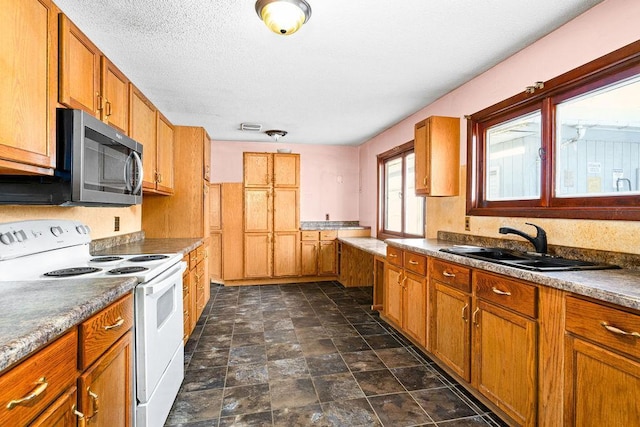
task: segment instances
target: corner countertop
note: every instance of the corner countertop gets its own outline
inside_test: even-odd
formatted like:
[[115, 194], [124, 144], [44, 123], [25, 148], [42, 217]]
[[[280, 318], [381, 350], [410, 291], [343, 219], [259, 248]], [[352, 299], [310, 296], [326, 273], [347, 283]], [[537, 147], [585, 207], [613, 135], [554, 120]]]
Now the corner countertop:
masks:
[[593, 298], [640, 311], [640, 271], [625, 269], [573, 271], [547, 272], [541, 272], [529, 271], [440, 251], [440, 249], [456, 246], [452, 243], [435, 239], [389, 239], [384, 242], [391, 246], [464, 265], [542, 285]]
[[146, 238], [144, 239], [95, 251], [92, 255], [139, 254], [179, 253], [184, 255], [195, 249], [203, 243], [203, 239], [199, 238]]
[[386, 252], [387, 244], [382, 241], [372, 237], [339, 237], [338, 239], [339, 241], [350, 245], [376, 256], [386, 257]]
[[4, 370], [63, 334], [69, 329], [80, 323], [134, 289], [137, 282], [134, 278], [103, 278], [99, 279], [88, 279], [0, 282], [0, 298], [1, 302], [0, 323], [0, 371]]

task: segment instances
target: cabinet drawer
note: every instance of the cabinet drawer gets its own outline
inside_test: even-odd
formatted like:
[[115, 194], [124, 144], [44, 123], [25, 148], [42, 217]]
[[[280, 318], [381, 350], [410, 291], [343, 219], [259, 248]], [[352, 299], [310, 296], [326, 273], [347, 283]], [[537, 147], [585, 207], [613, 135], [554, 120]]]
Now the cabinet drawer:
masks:
[[[52, 403], [62, 392], [73, 385], [77, 377], [77, 348], [78, 342], [77, 331], [74, 327], [73, 330], [20, 363], [0, 377], [0, 425], [5, 426], [25, 425]], [[37, 394], [32, 398], [21, 403], [14, 402], [32, 394]], [[11, 409], [7, 407], [13, 401]]]
[[405, 252], [403, 262], [404, 268], [419, 275], [426, 276], [427, 266], [427, 259], [425, 256], [416, 254], [411, 252]]
[[400, 249], [394, 248], [396, 247], [387, 246], [387, 261], [391, 264], [401, 267], [403, 266], [403, 251]]
[[530, 317], [535, 318], [537, 313], [537, 287], [512, 280], [504, 277], [482, 272], [474, 272], [474, 284], [477, 297], [497, 304], [513, 310]]
[[449, 285], [464, 292], [471, 292], [470, 269], [462, 266], [434, 259], [430, 259], [429, 264], [430, 278]]
[[640, 315], [630, 313], [614, 308], [568, 296], [566, 300], [566, 327], [567, 331], [637, 358], [640, 358]]
[[196, 248], [196, 262], [199, 263], [205, 259], [205, 247], [206, 246], [202, 245]]
[[198, 261], [197, 256], [197, 250], [194, 250], [189, 253], [189, 268], [190, 270], [196, 267]]
[[335, 240], [337, 237], [337, 230], [324, 230], [320, 231], [320, 240]]
[[304, 241], [317, 241], [319, 238], [319, 232], [317, 231], [301, 231], [301, 240]]
[[80, 350], [79, 353], [79, 369], [85, 370], [105, 351], [122, 336], [133, 326], [133, 295], [128, 295], [98, 313], [84, 322], [79, 327]]

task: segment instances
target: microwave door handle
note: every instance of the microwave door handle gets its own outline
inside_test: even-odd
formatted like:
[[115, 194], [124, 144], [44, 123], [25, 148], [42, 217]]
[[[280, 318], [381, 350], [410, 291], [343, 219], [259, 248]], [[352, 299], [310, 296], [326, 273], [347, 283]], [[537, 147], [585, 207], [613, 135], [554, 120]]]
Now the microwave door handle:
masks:
[[138, 167], [137, 168], [139, 172], [138, 175], [138, 179], [136, 187], [134, 189], [132, 194], [136, 195], [141, 189], [143, 182], [143, 180], [144, 174], [142, 161], [140, 157], [137, 152], [133, 151], [132, 154], [135, 160]]
[[124, 182], [126, 186], [126, 190], [130, 192], [132, 191], [132, 189], [130, 177], [131, 161], [133, 153], [133, 151], [127, 158], [124, 165]]

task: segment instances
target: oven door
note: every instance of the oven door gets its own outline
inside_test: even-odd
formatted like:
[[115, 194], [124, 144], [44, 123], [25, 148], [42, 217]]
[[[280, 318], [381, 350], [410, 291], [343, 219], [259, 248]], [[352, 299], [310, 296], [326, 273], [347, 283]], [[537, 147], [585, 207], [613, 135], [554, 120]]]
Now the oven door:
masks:
[[[186, 263], [181, 261], [162, 274], [148, 282], [138, 285], [135, 292], [136, 342], [136, 389], [138, 402], [144, 403], [150, 400], [163, 374], [172, 361], [177, 349], [183, 345], [183, 313], [182, 274], [186, 267]], [[179, 366], [183, 366], [182, 359]], [[182, 368], [179, 375], [183, 375]]]

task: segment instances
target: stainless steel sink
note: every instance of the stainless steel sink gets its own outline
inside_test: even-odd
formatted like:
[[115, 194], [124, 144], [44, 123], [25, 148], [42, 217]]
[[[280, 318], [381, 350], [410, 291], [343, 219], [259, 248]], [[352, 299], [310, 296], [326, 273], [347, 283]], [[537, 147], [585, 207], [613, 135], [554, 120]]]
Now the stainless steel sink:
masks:
[[598, 264], [590, 262], [563, 258], [542, 254], [522, 252], [499, 248], [490, 248], [471, 246], [452, 246], [454, 247], [440, 249], [440, 251], [459, 255], [522, 269], [534, 271], [559, 271], [582, 270], [593, 270], [619, 268], [618, 266], [606, 264]]

